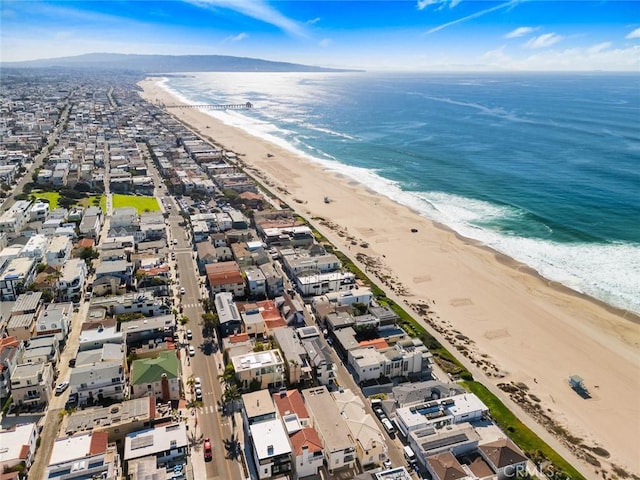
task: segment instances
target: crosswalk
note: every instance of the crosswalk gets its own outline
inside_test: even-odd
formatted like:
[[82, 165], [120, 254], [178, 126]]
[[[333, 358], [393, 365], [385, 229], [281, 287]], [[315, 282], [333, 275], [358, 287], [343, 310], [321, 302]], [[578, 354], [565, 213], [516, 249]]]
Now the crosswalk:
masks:
[[201, 306], [201, 304], [199, 303], [187, 303], [189, 304], [182, 303], [181, 305], [185, 308], [196, 308]]

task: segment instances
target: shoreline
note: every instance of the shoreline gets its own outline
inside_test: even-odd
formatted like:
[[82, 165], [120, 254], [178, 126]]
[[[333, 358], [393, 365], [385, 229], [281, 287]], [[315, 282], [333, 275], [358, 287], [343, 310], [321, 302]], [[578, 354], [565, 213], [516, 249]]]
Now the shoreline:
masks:
[[[252, 136], [196, 109], [181, 109], [174, 116], [218, 145], [242, 155], [237, 158], [250, 175], [261, 181], [293, 209], [328, 230], [330, 241], [346, 254], [368, 261], [376, 282], [385, 290], [391, 290], [402, 299], [406, 309], [425, 323], [440, 325], [445, 331], [461, 333], [474, 341], [467, 358], [487, 358], [497, 370], [489, 370], [491, 384], [513, 381], [526, 383], [558, 422], [574, 435], [581, 437], [586, 445], [600, 445], [611, 452], [611, 461], [635, 472], [640, 471], [640, 465], [633, 448], [640, 408], [636, 399], [640, 392], [639, 369], [640, 315], [615, 307], [545, 278], [532, 268], [474, 240], [463, 237], [445, 225], [434, 222], [343, 175], [332, 172], [279, 146]], [[151, 78], [140, 83], [149, 102], [184, 103], [163, 89]], [[580, 373], [595, 397], [585, 402], [567, 386], [567, 376]], [[417, 305], [427, 305], [435, 312], [428, 322], [415, 314]], [[324, 205], [323, 196], [329, 196], [331, 202]], [[368, 248], [359, 247], [366, 240]]]

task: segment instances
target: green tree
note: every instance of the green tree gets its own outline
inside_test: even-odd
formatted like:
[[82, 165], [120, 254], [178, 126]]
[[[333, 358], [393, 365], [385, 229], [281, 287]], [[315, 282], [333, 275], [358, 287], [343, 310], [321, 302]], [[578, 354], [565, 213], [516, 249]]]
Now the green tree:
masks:
[[207, 312], [202, 314], [203, 326], [207, 336], [211, 336], [214, 330], [218, 327], [219, 323], [219, 319], [217, 314], [211, 312]]

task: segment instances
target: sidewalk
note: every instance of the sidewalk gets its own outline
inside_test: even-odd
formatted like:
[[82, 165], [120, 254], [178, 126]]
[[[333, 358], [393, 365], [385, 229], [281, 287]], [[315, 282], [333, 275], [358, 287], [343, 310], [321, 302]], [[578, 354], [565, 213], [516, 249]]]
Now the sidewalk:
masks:
[[179, 417], [185, 422], [187, 426], [189, 445], [188, 466], [187, 472], [193, 475], [190, 480], [206, 479], [207, 475], [203, 452], [203, 444], [204, 438], [198, 427], [198, 419], [199, 413], [198, 409], [190, 409], [185, 406], [194, 398], [190, 388], [187, 384], [187, 381], [193, 374], [190, 364], [190, 358], [186, 349], [180, 348], [180, 357], [183, 382], [185, 386], [185, 399], [180, 401], [179, 408]]

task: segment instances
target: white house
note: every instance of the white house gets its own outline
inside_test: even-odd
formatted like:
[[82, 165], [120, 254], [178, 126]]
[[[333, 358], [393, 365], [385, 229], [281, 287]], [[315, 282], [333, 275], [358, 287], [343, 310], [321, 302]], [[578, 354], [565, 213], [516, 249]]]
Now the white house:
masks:
[[69, 334], [71, 322], [71, 318], [73, 313], [73, 303], [50, 303], [41, 311], [36, 320], [35, 336], [49, 335], [54, 334], [59, 342], [64, 342]]
[[51, 363], [29, 364], [27, 363], [14, 366], [11, 373], [11, 393], [13, 398], [13, 402], [19, 405], [40, 405], [47, 404], [52, 396], [52, 387], [54, 380], [54, 373]]
[[20, 255], [24, 257], [34, 258], [37, 262], [41, 262], [44, 257], [48, 247], [49, 243], [49, 238], [42, 234], [38, 234], [31, 236], [23, 248]]
[[5, 470], [22, 463], [28, 468], [31, 466], [35, 453], [38, 436], [38, 428], [36, 423], [25, 423], [0, 431], [0, 471], [4, 472]]
[[110, 362], [102, 362], [86, 365], [78, 366], [72, 370], [69, 381], [71, 393], [78, 393], [78, 405], [88, 405], [90, 406], [107, 398], [114, 400], [124, 400], [126, 388], [126, 378], [124, 372], [124, 368], [123, 361], [112, 361]]
[[55, 441], [51, 454], [44, 479], [49, 480], [94, 479], [114, 479], [121, 478], [122, 469], [119, 455], [115, 444], [108, 444], [108, 432], [98, 431], [93, 431], [88, 433], [60, 438]]
[[186, 423], [162, 424], [156, 427], [131, 433], [125, 436], [124, 455], [124, 460], [128, 462], [135, 459], [151, 456], [155, 457], [157, 466], [172, 464], [186, 464], [189, 451]]
[[14, 203], [11, 207], [0, 216], [0, 233], [19, 233], [30, 220], [30, 212], [32, 201], [20, 200]]
[[280, 420], [274, 419], [252, 424], [249, 428], [253, 449], [252, 449], [254, 460], [258, 470], [258, 477], [260, 480], [289, 474], [292, 468], [291, 461], [291, 447], [289, 443], [287, 434]]
[[15, 301], [21, 292], [32, 284], [35, 277], [37, 263], [33, 258], [15, 258], [8, 263], [0, 275], [0, 300], [5, 301]]
[[59, 267], [64, 265], [70, 257], [73, 244], [72, 240], [67, 236], [57, 236], [52, 238], [45, 252], [45, 262], [49, 265], [55, 267]]
[[71, 258], [66, 261], [62, 267], [60, 277], [57, 279], [56, 284], [61, 300], [79, 302], [88, 273], [86, 262], [79, 258]]

